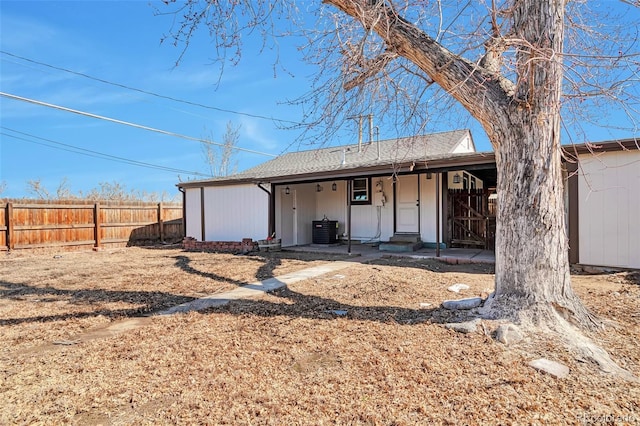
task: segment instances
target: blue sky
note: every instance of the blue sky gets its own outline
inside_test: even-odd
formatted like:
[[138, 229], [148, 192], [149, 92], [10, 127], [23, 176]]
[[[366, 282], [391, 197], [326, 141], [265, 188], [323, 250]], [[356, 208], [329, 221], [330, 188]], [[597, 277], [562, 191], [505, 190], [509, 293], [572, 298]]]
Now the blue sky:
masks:
[[[150, 1], [0, 1], [0, 50], [7, 53], [0, 53], [0, 91], [27, 98], [196, 138], [211, 136], [219, 143], [229, 121], [240, 126], [239, 147], [275, 155], [299, 147], [295, 142], [300, 130], [285, 130], [272, 121], [257, 116], [298, 122], [303, 118], [301, 108], [285, 104], [287, 100], [296, 98], [308, 92], [314, 69], [304, 64], [293, 42], [280, 44], [280, 64], [274, 76], [273, 53], [259, 54], [259, 45], [246, 44], [238, 67], [227, 66], [222, 74], [214, 61], [215, 49], [205, 32], [196, 37], [179, 66], [174, 66], [182, 50], [160, 40], [169, 31], [173, 16], [156, 16]], [[0, 96], [0, 180], [7, 185], [1, 196], [12, 198], [27, 196], [27, 180], [39, 178], [47, 189], [53, 190], [66, 178], [72, 192], [87, 191], [103, 182], [119, 182], [131, 190], [175, 194], [177, 180], [203, 176], [144, 167], [78, 154], [76, 148], [184, 171], [203, 173], [207, 171], [200, 143], [11, 99]], [[51, 67], [62, 68], [144, 91], [212, 107], [205, 108], [165, 99], [103, 83]], [[269, 156], [238, 151], [235, 157], [240, 171], [267, 160]], [[355, 143], [357, 130], [347, 126], [331, 144]], [[477, 125], [471, 125], [478, 150], [491, 150], [486, 137]], [[440, 130], [452, 130], [451, 124], [442, 123]], [[381, 134], [381, 139], [407, 135]], [[610, 133], [602, 135], [601, 139], [617, 136]], [[236, 111], [229, 114], [218, 109]]]
[[[282, 46], [291, 73], [278, 72], [274, 79], [273, 59], [267, 55], [259, 56], [253, 46], [248, 45], [240, 66], [226, 68], [222, 76], [213, 61], [214, 50], [209, 40], [202, 36], [190, 47], [180, 65], [174, 66], [182, 49], [159, 42], [171, 26], [171, 16], [155, 16], [153, 7], [146, 1], [71, 2], [67, 1], [4, 1], [0, 2], [1, 26], [1, 50], [17, 56], [0, 54], [0, 83], [2, 92], [197, 138], [213, 136], [213, 141], [221, 141], [228, 121], [241, 126], [238, 146], [275, 155], [288, 148], [299, 132], [282, 130], [272, 121], [249, 116], [254, 115], [294, 121], [300, 121], [300, 110], [283, 103], [289, 98], [298, 97], [308, 89], [308, 77], [313, 72], [301, 63], [298, 53], [290, 46]], [[2, 129], [0, 159], [0, 180], [6, 183], [5, 197], [26, 196], [26, 180], [39, 178], [50, 191], [66, 177], [73, 192], [86, 191], [104, 181], [124, 183], [128, 189], [176, 193], [175, 185], [180, 179], [194, 178], [187, 174], [133, 166], [36, 144], [32, 141], [69, 149], [51, 141], [146, 163], [189, 171], [207, 173], [200, 143], [2, 97], [0, 101]], [[25, 60], [21, 58], [67, 69], [138, 89], [186, 101], [246, 114], [233, 114], [172, 101], [117, 87]], [[240, 152], [236, 156], [240, 171], [271, 158], [263, 155]]]

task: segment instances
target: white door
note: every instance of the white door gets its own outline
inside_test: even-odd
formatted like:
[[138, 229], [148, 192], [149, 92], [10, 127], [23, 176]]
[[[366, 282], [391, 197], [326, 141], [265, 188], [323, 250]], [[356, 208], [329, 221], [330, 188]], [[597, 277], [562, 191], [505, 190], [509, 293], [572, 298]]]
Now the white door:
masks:
[[418, 185], [419, 175], [409, 175], [407, 176], [399, 176], [396, 183], [396, 232], [401, 233], [419, 233], [419, 190]]
[[281, 193], [281, 238], [282, 246], [292, 246], [297, 245], [297, 232], [296, 195], [296, 189], [291, 189], [289, 194], [286, 194], [284, 188]]

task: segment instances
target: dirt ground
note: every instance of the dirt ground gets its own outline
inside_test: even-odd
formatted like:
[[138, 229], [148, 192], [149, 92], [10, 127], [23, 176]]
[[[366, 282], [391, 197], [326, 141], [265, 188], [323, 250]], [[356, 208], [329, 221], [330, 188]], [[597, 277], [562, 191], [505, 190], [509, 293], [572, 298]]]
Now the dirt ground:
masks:
[[[508, 347], [491, 338], [497, 323], [484, 320], [476, 333], [464, 334], [443, 328], [443, 323], [455, 320], [451, 312], [439, 308], [442, 300], [488, 294], [493, 288], [492, 267], [485, 265], [449, 265], [434, 261], [387, 257], [296, 283], [257, 299], [235, 301], [219, 308], [170, 316], [149, 316], [132, 330], [89, 340], [80, 338], [112, 324], [255, 281], [344, 258], [285, 252], [248, 255], [234, 255], [186, 252], [176, 248], [126, 248], [108, 251], [28, 254], [17, 252], [0, 256], [0, 424], [272, 424], [276, 425], [339, 424], [403, 425], [424, 424], [640, 424], [640, 385], [600, 373], [592, 364], [578, 360], [560, 343], [542, 336], [533, 336]], [[591, 335], [622, 366], [640, 378], [640, 272], [623, 272], [598, 275], [573, 275], [574, 290], [594, 313], [612, 321], [609, 327]], [[567, 378], [558, 379], [530, 368], [527, 362], [541, 356], [564, 363], [572, 370]], [[471, 288], [455, 295], [446, 288], [454, 283], [467, 283]], [[335, 315], [334, 310], [346, 311], [346, 315]]]

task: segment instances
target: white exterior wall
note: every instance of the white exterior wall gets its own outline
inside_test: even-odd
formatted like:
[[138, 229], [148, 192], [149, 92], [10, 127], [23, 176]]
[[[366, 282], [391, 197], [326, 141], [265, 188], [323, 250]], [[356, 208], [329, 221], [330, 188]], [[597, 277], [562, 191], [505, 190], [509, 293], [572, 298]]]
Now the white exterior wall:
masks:
[[[453, 171], [448, 172], [448, 189], [463, 189], [464, 185], [463, 181], [465, 176], [467, 177], [468, 181], [468, 188], [471, 188], [471, 177], [474, 177], [476, 180], [476, 189], [483, 189], [483, 181], [475, 176], [469, 172], [463, 170]], [[456, 173], [460, 176], [460, 183], [454, 183], [453, 179]]]
[[306, 183], [308, 184], [297, 184], [287, 185], [290, 193], [288, 195], [284, 193], [285, 187], [279, 186], [276, 192], [276, 237], [282, 239], [282, 246], [286, 246], [310, 244], [312, 241], [312, 221], [317, 220], [316, 207], [316, 184]]
[[[205, 237], [207, 241], [240, 241], [244, 238], [250, 238], [254, 240], [265, 239], [268, 233], [268, 214], [269, 209], [268, 194], [256, 185], [249, 184], [220, 187], [205, 187], [204, 194], [205, 220]], [[201, 211], [198, 206], [197, 211]]]
[[[351, 219], [352, 229], [351, 234], [352, 240], [369, 241], [388, 241], [393, 234], [393, 186], [390, 177], [377, 177], [371, 179], [371, 190], [372, 204], [368, 205], [352, 205], [352, 210]], [[382, 191], [386, 199], [384, 206], [380, 206], [375, 204], [376, 194], [377, 189], [375, 184], [380, 182]]]
[[460, 153], [475, 152], [475, 147], [471, 138], [470, 134], [469, 133], [452, 151], [452, 153]]
[[[427, 179], [425, 174], [420, 175], [420, 181], [421, 195], [420, 193], [421, 206], [420, 217], [421, 221], [420, 226], [422, 242], [435, 244], [436, 240], [436, 175], [434, 172], [431, 179]], [[440, 205], [440, 242], [442, 243], [444, 236], [442, 231], [446, 222], [446, 211], [443, 212], [442, 205], [442, 188], [438, 202]], [[442, 179], [446, 176], [442, 173], [440, 180], [442, 185]]]
[[314, 220], [322, 220], [325, 216], [330, 220], [334, 220], [338, 221], [338, 234], [342, 235], [346, 233], [346, 219], [347, 211], [346, 204], [347, 200], [346, 189], [346, 181], [336, 181], [336, 191], [332, 191], [331, 187], [334, 182], [328, 182], [322, 183], [323, 191], [318, 193], [315, 200], [316, 204], [315, 209], [315, 216]]
[[640, 268], [640, 152], [619, 151], [597, 155], [586, 154], [579, 157], [580, 165], [580, 173], [578, 181], [579, 243], [579, 262], [583, 264], [631, 268]]
[[185, 232], [187, 237], [192, 237], [199, 241], [202, 239], [201, 216], [201, 188], [187, 188], [185, 191], [186, 228]]

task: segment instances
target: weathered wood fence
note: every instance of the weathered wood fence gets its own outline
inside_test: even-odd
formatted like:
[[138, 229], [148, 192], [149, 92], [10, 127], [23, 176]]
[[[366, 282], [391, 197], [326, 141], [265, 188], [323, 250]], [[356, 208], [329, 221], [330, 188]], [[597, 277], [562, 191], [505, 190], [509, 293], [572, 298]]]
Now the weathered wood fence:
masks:
[[36, 201], [0, 203], [0, 250], [66, 247], [101, 247], [133, 245], [151, 241], [173, 241], [181, 239], [184, 235], [183, 218], [183, 209], [182, 204], [150, 203], [96, 202], [91, 203], [74, 200], [70, 202], [42, 202]]

